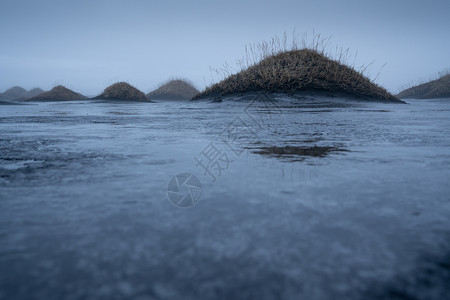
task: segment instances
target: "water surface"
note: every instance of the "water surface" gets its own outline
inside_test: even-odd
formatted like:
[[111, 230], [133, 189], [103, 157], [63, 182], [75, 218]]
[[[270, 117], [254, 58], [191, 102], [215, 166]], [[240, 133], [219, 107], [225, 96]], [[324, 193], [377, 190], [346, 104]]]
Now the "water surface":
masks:
[[[450, 251], [450, 100], [408, 100], [408, 105], [320, 99], [293, 102], [283, 98], [276, 102], [220, 102], [121, 103], [81, 101], [0, 106], [0, 299], [347, 299], [413, 297], [420, 299], [443, 299], [449, 290], [445, 282], [449, 275], [447, 255]], [[198, 178], [202, 186], [200, 201], [190, 208], [178, 208], [168, 200], [168, 182], [178, 173], [190, 173]], [[278, 155], [262, 154], [261, 149], [286, 146], [307, 149], [318, 147], [339, 149], [315, 156], [304, 152]], [[433, 270], [426, 285], [420, 276], [425, 268]]]

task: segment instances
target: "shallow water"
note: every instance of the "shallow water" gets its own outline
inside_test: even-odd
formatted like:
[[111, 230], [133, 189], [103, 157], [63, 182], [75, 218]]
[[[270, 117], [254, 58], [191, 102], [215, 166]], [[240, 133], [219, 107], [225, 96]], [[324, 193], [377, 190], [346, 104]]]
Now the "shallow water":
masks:
[[[413, 296], [419, 299], [442, 299], [449, 291], [445, 280], [449, 273], [442, 261], [450, 248], [450, 100], [408, 100], [409, 105], [356, 102], [321, 98], [299, 101], [280, 99], [276, 102], [251, 101], [142, 103], [125, 104], [83, 101], [0, 106], [0, 299], [371, 299]], [[202, 185], [193, 196], [197, 202], [191, 207], [178, 207], [169, 200], [168, 185], [173, 176], [182, 173], [193, 174]], [[273, 147], [332, 147], [339, 150], [319, 156], [301, 155], [261, 155], [257, 150]], [[418, 275], [425, 265], [435, 269], [430, 284], [423, 284]], [[193, 205], [185, 199], [181, 206]]]

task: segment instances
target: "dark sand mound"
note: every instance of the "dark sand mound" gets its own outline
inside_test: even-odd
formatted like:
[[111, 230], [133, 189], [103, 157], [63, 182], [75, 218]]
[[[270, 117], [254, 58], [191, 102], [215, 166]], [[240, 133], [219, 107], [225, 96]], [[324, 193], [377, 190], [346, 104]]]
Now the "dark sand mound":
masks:
[[142, 92], [136, 88], [125, 82], [118, 82], [106, 88], [102, 94], [98, 96], [93, 98], [94, 99], [115, 100], [138, 101], [149, 101], [143, 92]]
[[193, 98], [202, 98], [255, 91], [272, 92], [279, 92], [291, 94], [296, 92], [305, 91], [324, 91], [338, 94], [346, 94], [358, 97], [364, 99], [372, 99], [387, 100], [395, 102], [402, 102], [383, 88], [373, 83], [366, 77], [352, 68], [333, 60], [314, 50], [308, 49], [286, 51], [264, 58], [258, 63], [251, 66], [244, 70], [232, 75], [218, 83], [214, 84]]
[[329, 153], [335, 151], [346, 151], [338, 148], [326, 146], [322, 147], [316, 146], [311, 147], [299, 146], [287, 146], [281, 147], [274, 146], [270, 147], [262, 147], [258, 149], [260, 150], [253, 151], [253, 153], [272, 156], [281, 156], [285, 155], [298, 156], [324, 157]]
[[348, 150], [339, 147], [329, 146], [319, 146], [316, 145], [312, 146], [285, 146], [281, 147], [275, 146], [267, 146], [252, 148], [247, 149], [253, 149], [252, 152], [258, 154], [270, 157], [274, 157], [291, 161], [302, 161], [309, 157], [324, 157], [332, 153], [347, 152]]
[[55, 87], [51, 90], [30, 98], [26, 101], [63, 101], [78, 100], [82, 100], [87, 99], [86, 97], [69, 89], [68, 89], [63, 86], [60, 85]]
[[200, 92], [194, 87], [192, 83], [182, 79], [173, 79], [175, 80], [170, 80], [162, 85], [160, 87], [146, 95], [148, 99], [172, 100], [189, 100], [191, 99]]
[[401, 92], [397, 96], [400, 98], [426, 99], [435, 98], [450, 98], [450, 74], [448, 74], [443, 76], [438, 79], [422, 84], [409, 88]]
[[24, 103], [13, 101], [4, 100], [0, 100], [0, 106], [5, 105], [24, 105]]
[[27, 89], [26, 91], [24, 88], [17, 86], [15, 86], [7, 90], [2, 94], [4, 96], [0, 99], [7, 99], [9, 100], [19, 98], [23, 96], [23, 95], [27, 93]]

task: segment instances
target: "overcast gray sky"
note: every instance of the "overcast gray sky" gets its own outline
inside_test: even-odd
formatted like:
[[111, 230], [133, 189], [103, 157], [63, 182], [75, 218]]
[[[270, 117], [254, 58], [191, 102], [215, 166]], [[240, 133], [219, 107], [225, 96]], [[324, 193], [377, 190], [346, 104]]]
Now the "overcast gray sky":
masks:
[[209, 67], [219, 67], [226, 62], [232, 65], [245, 54], [245, 45], [269, 39], [273, 36], [282, 36], [283, 32], [312, 32], [313, 29], [324, 36], [332, 35], [332, 46], [338, 45], [358, 52], [356, 65], [366, 64], [376, 60], [370, 71], [374, 77], [384, 63], [386, 64], [377, 82], [393, 92], [398, 92], [403, 85], [415, 80], [424, 79], [450, 67], [450, 0], [415, 1], [411, 0], [381, 0], [373, 1], [355, 0], [263, 1], [167, 0], [163, 1], [125, 0], [79, 0], [75, 1], [55, 0], [27, 1], [21, 0], [0, 0], [0, 92], [16, 84], [28, 88], [38, 87], [49, 89], [57, 84], [62, 84], [79, 92], [89, 95], [98, 94], [107, 86], [117, 81], [127, 81], [147, 93], [171, 76], [180, 76], [190, 79], [201, 89], [214, 79]]

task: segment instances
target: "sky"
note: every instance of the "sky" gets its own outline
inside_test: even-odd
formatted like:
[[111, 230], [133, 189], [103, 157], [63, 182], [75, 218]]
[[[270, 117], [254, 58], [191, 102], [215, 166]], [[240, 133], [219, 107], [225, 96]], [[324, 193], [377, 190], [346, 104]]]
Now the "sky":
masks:
[[220, 78], [210, 68], [218, 68], [227, 63], [237, 70], [236, 61], [245, 55], [245, 46], [270, 39], [275, 36], [282, 37], [285, 31], [290, 37], [294, 31], [299, 34], [306, 33], [311, 38], [313, 31], [324, 37], [330, 37], [329, 48], [341, 47], [350, 49], [353, 63], [356, 67], [372, 63], [367, 75], [392, 92], [397, 93], [408, 84], [427, 80], [439, 72], [450, 68], [450, 0], [415, 1], [411, 0], [296, 0], [259, 1], [173, 0], [156, 1], [148, 0], [28, 0], [0, 0], [0, 92], [16, 85], [29, 89], [37, 87], [47, 90], [60, 84], [86, 95], [98, 95], [106, 87], [118, 81], [126, 81], [145, 92], [149, 92], [171, 77], [189, 78], [200, 90]]

